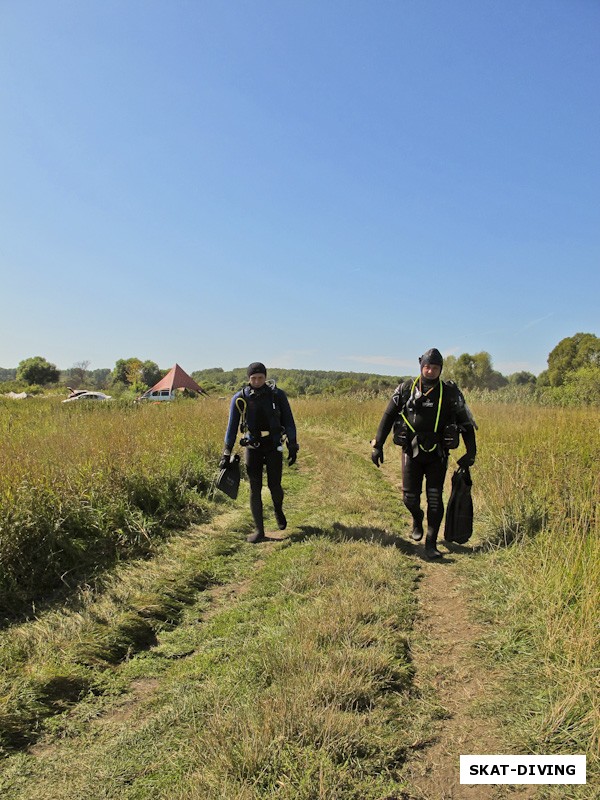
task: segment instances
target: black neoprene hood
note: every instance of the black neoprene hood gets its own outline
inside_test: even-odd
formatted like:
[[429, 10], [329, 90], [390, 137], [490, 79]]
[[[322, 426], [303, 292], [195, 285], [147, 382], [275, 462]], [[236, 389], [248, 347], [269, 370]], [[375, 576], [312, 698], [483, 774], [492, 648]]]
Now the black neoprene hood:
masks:
[[247, 370], [247, 374], [248, 378], [252, 375], [257, 374], [262, 374], [267, 375], [267, 370], [264, 364], [260, 362], [253, 362], [248, 366]]
[[435, 348], [431, 348], [424, 353], [419, 359], [420, 366], [429, 365], [438, 365], [443, 368], [443, 358], [439, 350]]

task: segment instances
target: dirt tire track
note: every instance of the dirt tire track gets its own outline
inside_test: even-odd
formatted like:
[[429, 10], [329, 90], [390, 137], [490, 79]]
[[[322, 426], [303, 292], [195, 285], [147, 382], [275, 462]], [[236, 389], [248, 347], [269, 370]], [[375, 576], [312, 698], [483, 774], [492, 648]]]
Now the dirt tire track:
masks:
[[478, 712], [477, 705], [488, 698], [493, 690], [495, 676], [485, 670], [474, 652], [474, 645], [484, 632], [484, 626], [474, 621], [467, 599], [466, 589], [457, 571], [455, 559], [465, 557], [449, 554], [440, 562], [422, 562], [422, 578], [417, 591], [420, 610], [416, 621], [411, 648], [416, 671], [414, 684], [424, 698], [432, 694], [432, 702], [441, 705], [447, 714], [436, 726], [432, 742], [415, 751], [406, 766], [406, 776], [415, 800], [491, 800], [503, 798], [530, 800], [535, 796], [536, 786], [461, 785], [459, 779], [459, 756], [467, 754], [494, 754], [510, 752], [503, 743], [495, 720]]

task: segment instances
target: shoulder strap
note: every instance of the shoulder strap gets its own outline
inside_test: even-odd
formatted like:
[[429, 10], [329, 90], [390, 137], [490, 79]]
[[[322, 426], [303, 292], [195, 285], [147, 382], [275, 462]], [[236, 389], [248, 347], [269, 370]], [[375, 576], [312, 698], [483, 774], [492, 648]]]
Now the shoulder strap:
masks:
[[393, 395], [393, 400], [397, 407], [403, 410], [405, 405], [409, 398], [413, 385], [411, 380], [407, 380], [397, 386]]

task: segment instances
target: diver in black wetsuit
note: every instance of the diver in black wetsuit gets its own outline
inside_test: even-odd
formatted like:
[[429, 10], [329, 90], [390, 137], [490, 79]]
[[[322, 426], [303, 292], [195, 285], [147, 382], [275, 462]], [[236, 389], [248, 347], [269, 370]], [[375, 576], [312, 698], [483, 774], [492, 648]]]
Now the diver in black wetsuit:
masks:
[[423, 523], [424, 515], [420, 503], [423, 477], [426, 481], [427, 513], [427, 528], [425, 552], [429, 559], [441, 558], [442, 554], [436, 547], [438, 533], [444, 513], [442, 491], [447, 468], [449, 450], [458, 446], [458, 433], [462, 436], [467, 451], [458, 461], [459, 466], [465, 467], [474, 465], [476, 453], [475, 422], [458, 387], [452, 382], [440, 381], [443, 364], [442, 354], [433, 347], [419, 358], [420, 374], [418, 378], [405, 381], [397, 387], [384, 413], [375, 438], [371, 441], [373, 462], [377, 466], [384, 462], [383, 447], [389, 432], [394, 428], [394, 442], [402, 447], [402, 482], [404, 503], [412, 515], [413, 525], [411, 536], [414, 541], [420, 541], [424, 536]]
[[229, 464], [232, 449], [235, 444], [238, 429], [242, 431], [243, 436], [240, 442], [245, 448], [245, 462], [250, 485], [250, 505], [255, 527], [255, 531], [246, 538], [248, 542], [255, 543], [265, 539], [264, 528], [262, 495], [263, 467], [267, 466], [267, 480], [273, 503], [276, 520], [280, 530], [287, 528], [287, 522], [283, 509], [284, 492], [281, 484], [283, 461], [282, 437], [287, 439], [288, 465], [295, 463], [299, 446], [296, 439], [296, 427], [288, 399], [284, 391], [266, 383], [267, 369], [261, 362], [253, 362], [247, 369], [248, 385], [234, 395], [231, 402], [228, 426], [225, 437], [225, 446], [218, 468], [223, 468]]

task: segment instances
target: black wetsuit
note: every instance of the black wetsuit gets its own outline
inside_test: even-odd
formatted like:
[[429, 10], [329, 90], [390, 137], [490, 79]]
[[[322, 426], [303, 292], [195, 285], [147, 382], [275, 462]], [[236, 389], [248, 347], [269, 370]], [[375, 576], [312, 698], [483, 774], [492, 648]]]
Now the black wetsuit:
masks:
[[236, 393], [232, 399], [228, 426], [225, 438], [225, 446], [229, 451], [233, 448], [242, 418], [241, 409], [245, 403], [245, 423], [248, 429], [242, 432], [248, 443], [245, 449], [245, 462], [250, 485], [250, 506], [256, 530], [264, 533], [262, 491], [263, 467], [266, 467], [268, 485], [276, 514], [282, 512], [284, 493], [281, 483], [282, 478], [283, 456], [281, 444], [282, 432], [286, 434], [289, 444], [296, 445], [296, 428], [292, 412], [285, 392], [280, 389], [273, 389], [266, 383], [263, 387], [255, 390], [248, 386]]
[[397, 387], [383, 415], [377, 433], [375, 446], [381, 450], [393, 426], [395, 431], [395, 441], [400, 437], [403, 449], [402, 462], [403, 501], [417, 525], [421, 525], [423, 516], [420, 506], [423, 478], [426, 482], [428, 541], [435, 543], [444, 513], [442, 494], [448, 459], [448, 450], [444, 440], [444, 432], [450, 424], [458, 425], [466, 447], [468, 455], [475, 456], [476, 446], [474, 423], [461, 392], [453, 382], [429, 381], [422, 379], [406, 381]]

